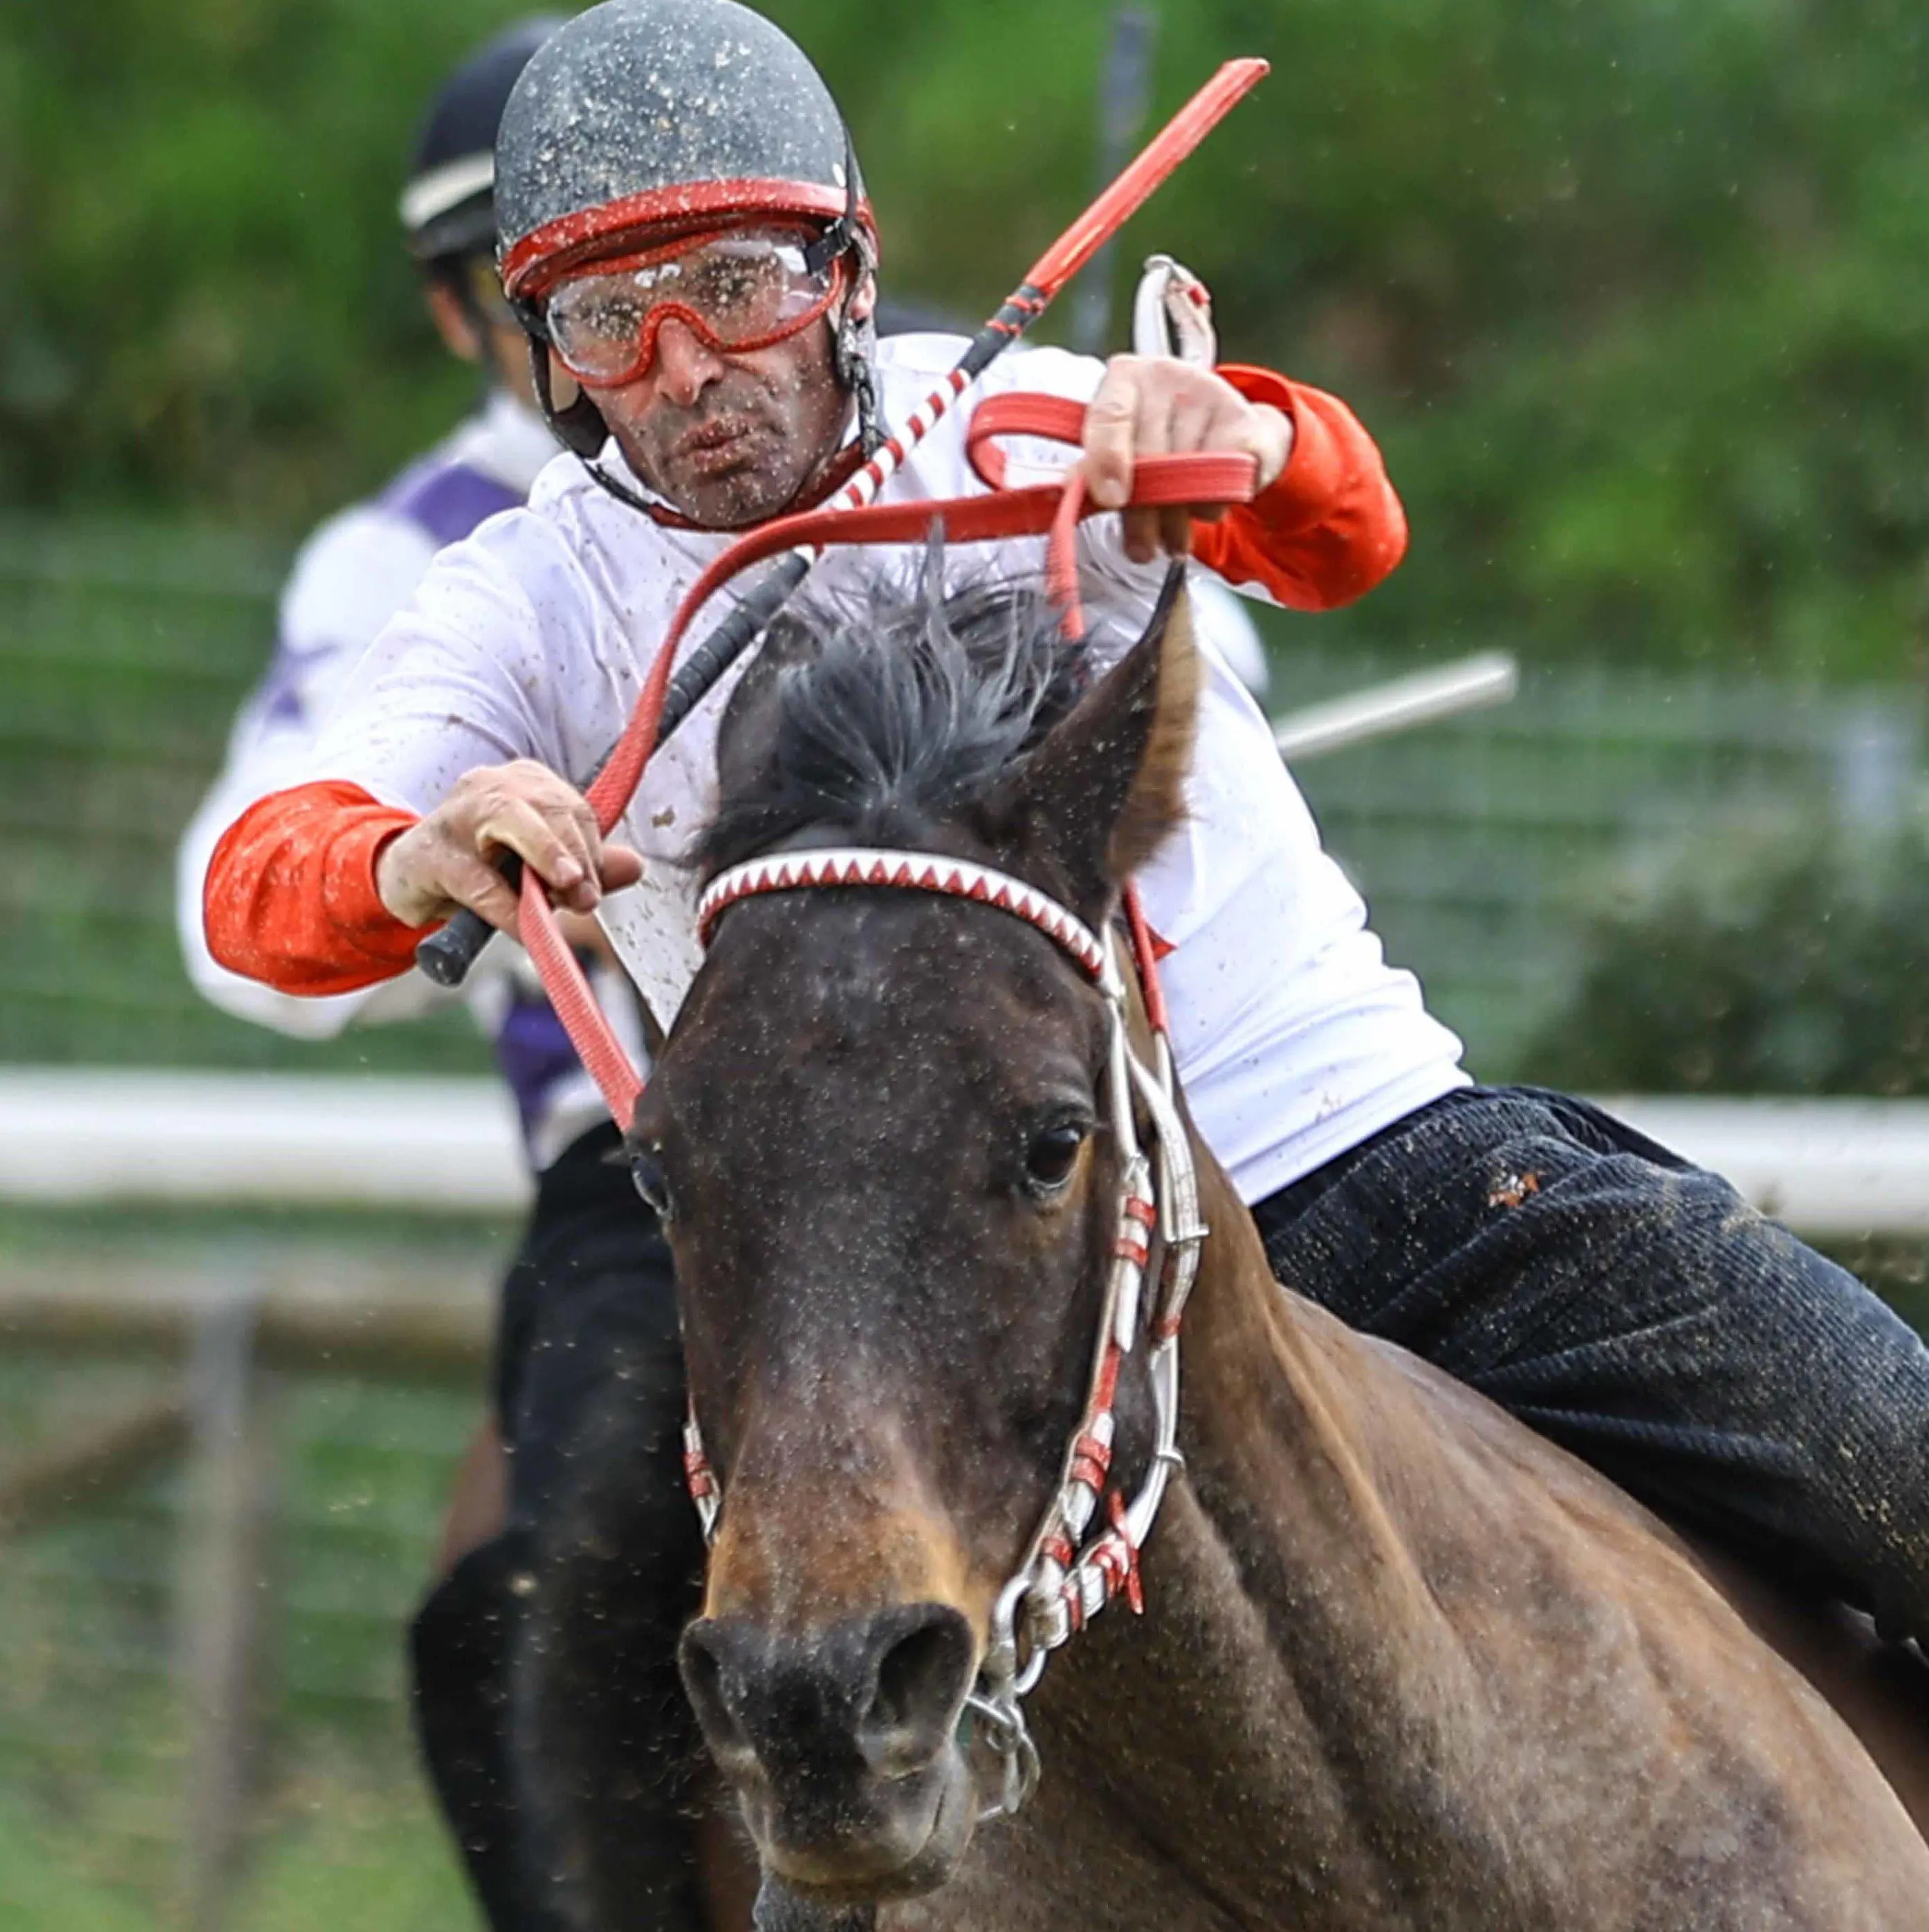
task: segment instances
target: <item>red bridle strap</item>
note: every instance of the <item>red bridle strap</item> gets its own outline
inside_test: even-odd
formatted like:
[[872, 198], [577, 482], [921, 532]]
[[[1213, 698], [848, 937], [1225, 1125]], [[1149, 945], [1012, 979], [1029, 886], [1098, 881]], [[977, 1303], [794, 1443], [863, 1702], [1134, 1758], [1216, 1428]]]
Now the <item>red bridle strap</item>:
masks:
[[[993, 487], [990, 494], [949, 500], [816, 510], [774, 520], [749, 532], [719, 556], [699, 578], [675, 613], [620, 740], [586, 795], [605, 834], [626, 810], [654, 744], [678, 650], [696, 614], [715, 592], [741, 571], [786, 550], [831, 544], [921, 542], [941, 520], [947, 542], [978, 542], [1050, 532], [1047, 581], [1064, 604], [1072, 635], [1080, 630], [1072, 536], [1077, 522], [1095, 512], [1076, 466], [1059, 482], [1011, 490], [999, 488], [1005, 465], [992, 439], [1016, 434], [1077, 444], [1083, 436], [1084, 406], [1054, 396], [1014, 393], [986, 400], [975, 411], [966, 446], [975, 470]], [[618, 1125], [626, 1130], [642, 1086], [640, 1077], [596, 1002], [533, 868], [525, 867], [520, 895], [519, 934], [556, 1011]], [[1223, 506], [1250, 501], [1257, 487], [1255, 459], [1244, 454], [1193, 453], [1144, 457], [1134, 466], [1129, 503], [1132, 507]]]

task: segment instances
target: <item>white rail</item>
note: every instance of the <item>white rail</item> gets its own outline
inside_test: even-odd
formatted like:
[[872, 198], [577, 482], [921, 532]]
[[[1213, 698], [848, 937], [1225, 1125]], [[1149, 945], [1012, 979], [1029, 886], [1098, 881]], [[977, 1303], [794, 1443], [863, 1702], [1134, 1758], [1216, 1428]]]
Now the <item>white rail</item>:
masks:
[[1443, 718], [1507, 703], [1518, 693], [1519, 680], [1519, 663], [1510, 652], [1490, 652], [1475, 654], [1436, 670], [1419, 672], [1286, 714], [1275, 722], [1275, 743], [1288, 763], [1297, 762], [1426, 724]]
[[[50, 1204], [125, 1201], [356, 1204], [460, 1214], [515, 1210], [528, 1198], [511, 1102], [492, 1081], [18, 1068], [0, 1069], [0, 1197]], [[1846, 1100], [1791, 1100], [1634, 1096], [1609, 1099], [1605, 1105], [1652, 1138], [1733, 1180], [1750, 1200], [1803, 1233], [1819, 1236], [1929, 1234], [1929, 1102]]]
[[0, 1070], [0, 1197], [51, 1203], [148, 1200], [363, 1205], [468, 1214], [515, 1208], [529, 1197], [511, 1099], [494, 1081], [18, 1067]]
[[1801, 1233], [1819, 1238], [1929, 1234], [1929, 1102], [1906, 1100], [1729, 1099], [1680, 1096], [1614, 1096], [1601, 1104], [1654, 1139], [1730, 1179], [1752, 1203]]

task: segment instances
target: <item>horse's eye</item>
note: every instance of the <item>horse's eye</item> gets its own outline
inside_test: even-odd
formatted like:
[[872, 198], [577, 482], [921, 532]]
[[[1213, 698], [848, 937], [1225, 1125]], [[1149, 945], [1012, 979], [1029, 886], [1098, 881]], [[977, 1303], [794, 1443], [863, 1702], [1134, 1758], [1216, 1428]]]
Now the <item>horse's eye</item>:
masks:
[[1024, 1155], [1026, 1186], [1035, 1194], [1048, 1194], [1065, 1186], [1071, 1174], [1086, 1137], [1086, 1128], [1075, 1121], [1059, 1121], [1035, 1132], [1028, 1142]]
[[669, 1184], [660, 1158], [654, 1150], [641, 1150], [632, 1154], [630, 1162], [633, 1183], [640, 1197], [665, 1224], [673, 1218], [673, 1204]]

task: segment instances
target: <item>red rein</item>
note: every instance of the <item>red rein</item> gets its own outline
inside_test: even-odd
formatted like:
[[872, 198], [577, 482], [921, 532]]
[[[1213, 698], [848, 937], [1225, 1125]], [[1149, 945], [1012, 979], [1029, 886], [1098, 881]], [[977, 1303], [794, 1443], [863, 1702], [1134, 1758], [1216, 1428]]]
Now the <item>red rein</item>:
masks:
[[[1062, 483], [1008, 490], [1002, 487], [1006, 462], [993, 439], [1020, 434], [1078, 445], [1083, 437], [1084, 406], [1058, 397], [1016, 392], [986, 400], [975, 410], [966, 439], [967, 456], [990, 494], [949, 500], [812, 511], [765, 524], [731, 546], [705, 571], [677, 610], [620, 740], [587, 796], [605, 834], [626, 811], [655, 741], [677, 651], [696, 612], [721, 586], [744, 568], [782, 551], [813, 544], [921, 542], [941, 518], [947, 542], [971, 542], [1049, 532], [1047, 586], [1064, 608], [1068, 634], [1082, 635], [1073, 538], [1077, 523], [1096, 509], [1085, 496], [1082, 470], [1074, 466]], [[627, 1130], [643, 1083], [592, 995], [578, 962], [561, 933], [542, 880], [525, 866], [518, 908], [521, 938], [551, 1000], [620, 1128]], [[1249, 455], [1195, 453], [1143, 458], [1134, 467], [1130, 503], [1137, 507], [1247, 502], [1255, 494], [1256, 464]], [[1164, 1010], [1134, 895], [1127, 895], [1152, 1022], [1163, 1030]]]

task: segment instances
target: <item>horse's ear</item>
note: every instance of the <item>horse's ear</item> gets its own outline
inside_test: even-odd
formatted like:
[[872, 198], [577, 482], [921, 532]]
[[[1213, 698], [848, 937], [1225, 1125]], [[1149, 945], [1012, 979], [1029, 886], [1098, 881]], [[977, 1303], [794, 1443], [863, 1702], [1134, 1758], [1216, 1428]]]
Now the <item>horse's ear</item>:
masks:
[[1104, 917], [1122, 883], [1149, 860], [1184, 814], [1183, 783], [1191, 764], [1200, 675], [1182, 564], [1171, 567], [1146, 632], [1129, 652], [1038, 744], [988, 801], [988, 822], [995, 843], [1011, 850], [1015, 863], [1032, 878], [1049, 865], [1069, 880], [1071, 904], [1093, 923]]
[[718, 794], [723, 796], [740, 796], [755, 789], [774, 737], [774, 711], [783, 670], [807, 659], [819, 641], [807, 627], [781, 614], [770, 626], [748, 667], [728, 698], [717, 730]]

